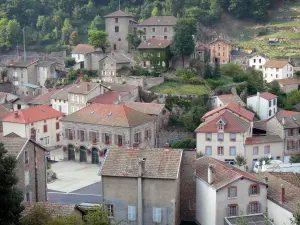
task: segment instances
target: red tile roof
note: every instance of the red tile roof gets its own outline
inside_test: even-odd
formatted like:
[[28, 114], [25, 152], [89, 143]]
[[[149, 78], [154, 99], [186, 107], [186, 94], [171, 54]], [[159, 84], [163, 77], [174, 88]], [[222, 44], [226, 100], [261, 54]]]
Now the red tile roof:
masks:
[[255, 114], [251, 112], [242, 107], [241, 105], [233, 103], [228, 103], [220, 107], [210, 111], [205, 114], [201, 119], [204, 120], [208, 117], [212, 116], [213, 115], [216, 113], [218, 113], [223, 110], [227, 110], [232, 111], [232, 112], [237, 114], [242, 117], [250, 121], [253, 121], [254, 115]]
[[165, 107], [165, 104], [154, 103], [136, 102], [131, 102], [127, 101], [129, 102], [124, 102], [123, 104], [133, 109], [146, 114], [151, 115], [156, 115], [156, 116], [160, 114]]
[[300, 84], [300, 78], [283, 78], [285, 79], [280, 79], [276, 80], [279, 84], [284, 85], [282, 86], [289, 85]]
[[123, 92], [110, 91], [106, 92], [102, 95], [97, 96], [93, 98], [88, 101], [90, 103], [94, 103], [109, 104], [113, 104], [119, 101], [119, 97], [122, 96], [129, 95], [129, 93]]
[[247, 137], [244, 144], [249, 145], [257, 144], [266, 143], [283, 142], [282, 138], [278, 135], [270, 135], [266, 136]]
[[148, 39], [148, 40], [141, 42], [139, 46], [138, 45], [138, 49], [163, 49], [167, 47], [171, 44], [171, 40], [164, 40], [152, 39]]
[[216, 133], [218, 132], [218, 128], [216, 124], [220, 118], [221, 119], [226, 123], [226, 124], [224, 128], [224, 132], [229, 133], [239, 133], [247, 131], [248, 128], [249, 130], [250, 124], [250, 123], [242, 119], [236, 115], [229, 111], [223, 111], [222, 113], [218, 114], [213, 118], [210, 120], [208, 120], [199, 125], [199, 126], [195, 131], [195, 132], [204, 133], [208, 133], [206, 132], [212, 133]]
[[[259, 93], [260, 97], [266, 99], [267, 100], [271, 100], [276, 98], [279, 97], [271, 93], [267, 92], [261, 92], [263, 93]], [[248, 96], [248, 98], [258, 96], [256, 95], [250, 95], [252, 96]]]
[[151, 17], [146, 19], [142, 22], [137, 25], [139, 26], [174, 26], [177, 22], [177, 18], [173, 16], [153, 16]]
[[94, 52], [95, 50], [93, 46], [86, 44], [77, 44], [79, 45], [75, 46], [71, 53], [74, 54], [85, 54]]
[[300, 112], [294, 111], [285, 110], [281, 109], [278, 113], [280, 115], [284, 117], [285, 116], [287, 116], [300, 115]]
[[235, 167], [225, 162], [221, 161], [218, 160], [208, 156], [204, 156], [196, 160], [196, 176], [200, 178], [206, 182], [208, 182], [208, 168], [210, 165], [214, 167], [213, 180], [211, 186], [217, 190], [222, 188], [226, 186], [239, 179], [244, 178], [258, 183], [265, 184], [264, 182], [254, 176]]
[[238, 95], [234, 94], [227, 94], [223, 95], [219, 95], [218, 97], [223, 103], [224, 104], [230, 103], [230, 102], [238, 104], [241, 104], [242, 106], [246, 106], [246, 105]]
[[20, 123], [24, 124], [49, 119], [51, 118], [62, 117], [64, 114], [46, 105], [39, 105], [41, 106], [32, 107], [17, 111], [11, 112], [8, 116], [3, 119], [3, 122]]

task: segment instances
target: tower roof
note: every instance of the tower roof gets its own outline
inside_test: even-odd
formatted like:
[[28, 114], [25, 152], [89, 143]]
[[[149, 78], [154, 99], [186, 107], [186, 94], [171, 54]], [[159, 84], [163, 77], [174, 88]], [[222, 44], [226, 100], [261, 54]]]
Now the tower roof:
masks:
[[105, 16], [104, 15], [105, 18], [116, 17], [129, 17], [133, 18], [133, 16], [128, 14], [127, 14], [121, 10], [117, 10], [119, 11], [116, 11]]

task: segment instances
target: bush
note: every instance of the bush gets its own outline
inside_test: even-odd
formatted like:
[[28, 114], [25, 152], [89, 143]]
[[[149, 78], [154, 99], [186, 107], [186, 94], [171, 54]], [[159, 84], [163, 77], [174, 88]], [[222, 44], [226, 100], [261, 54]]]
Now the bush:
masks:
[[227, 84], [227, 82], [223, 80], [218, 80], [208, 79], [206, 80], [211, 87], [213, 89], [218, 88], [216, 87], [222, 86]]
[[294, 155], [290, 157], [289, 162], [290, 163], [300, 163], [300, 155]]
[[65, 61], [65, 67], [68, 67], [66, 68], [74, 66], [76, 63], [75, 59], [73, 58], [69, 58], [65, 59], [64, 63]]
[[184, 139], [178, 140], [172, 143], [171, 147], [177, 149], [195, 149], [196, 147], [196, 139], [192, 138], [188, 138]]
[[189, 79], [184, 79], [180, 77], [165, 77], [165, 82], [172, 82], [186, 84], [203, 85], [205, 84], [205, 81], [199, 78], [195, 77], [193, 77]]

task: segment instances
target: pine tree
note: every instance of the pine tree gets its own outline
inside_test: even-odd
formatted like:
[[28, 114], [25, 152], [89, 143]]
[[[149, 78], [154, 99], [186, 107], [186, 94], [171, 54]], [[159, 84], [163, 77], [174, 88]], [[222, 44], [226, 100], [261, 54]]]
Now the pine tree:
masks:
[[217, 63], [216, 62], [214, 70], [213, 75], [215, 78], [220, 78], [221, 76], [221, 72], [220, 65], [221, 64]]

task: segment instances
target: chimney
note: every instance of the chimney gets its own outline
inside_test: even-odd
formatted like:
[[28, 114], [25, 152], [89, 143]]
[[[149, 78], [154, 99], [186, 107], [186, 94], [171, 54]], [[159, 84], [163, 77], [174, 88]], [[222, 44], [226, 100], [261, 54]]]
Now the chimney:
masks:
[[213, 169], [213, 164], [209, 164], [208, 167], [208, 184], [212, 184], [213, 182], [213, 171], [214, 167]]
[[285, 123], [285, 119], [286, 118], [282, 117], [282, 122], [283, 126]]
[[268, 179], [267, 175], [264, 179], [264, 181], [267, 185], [268, 183]]
[[14, 60], [12, 58], [10, 61], [10, 65], [13, 65], [14, 64]]
[[284, 203], [285, 201], [285, 187], [284, 189], [283, 184], [281, 184], [281, 192], [280, 199], [281, 203]]
[[14, 113], [14, 117], [16, 120], [19, 116], [18, 115], [18, 111], [15, 111]]

